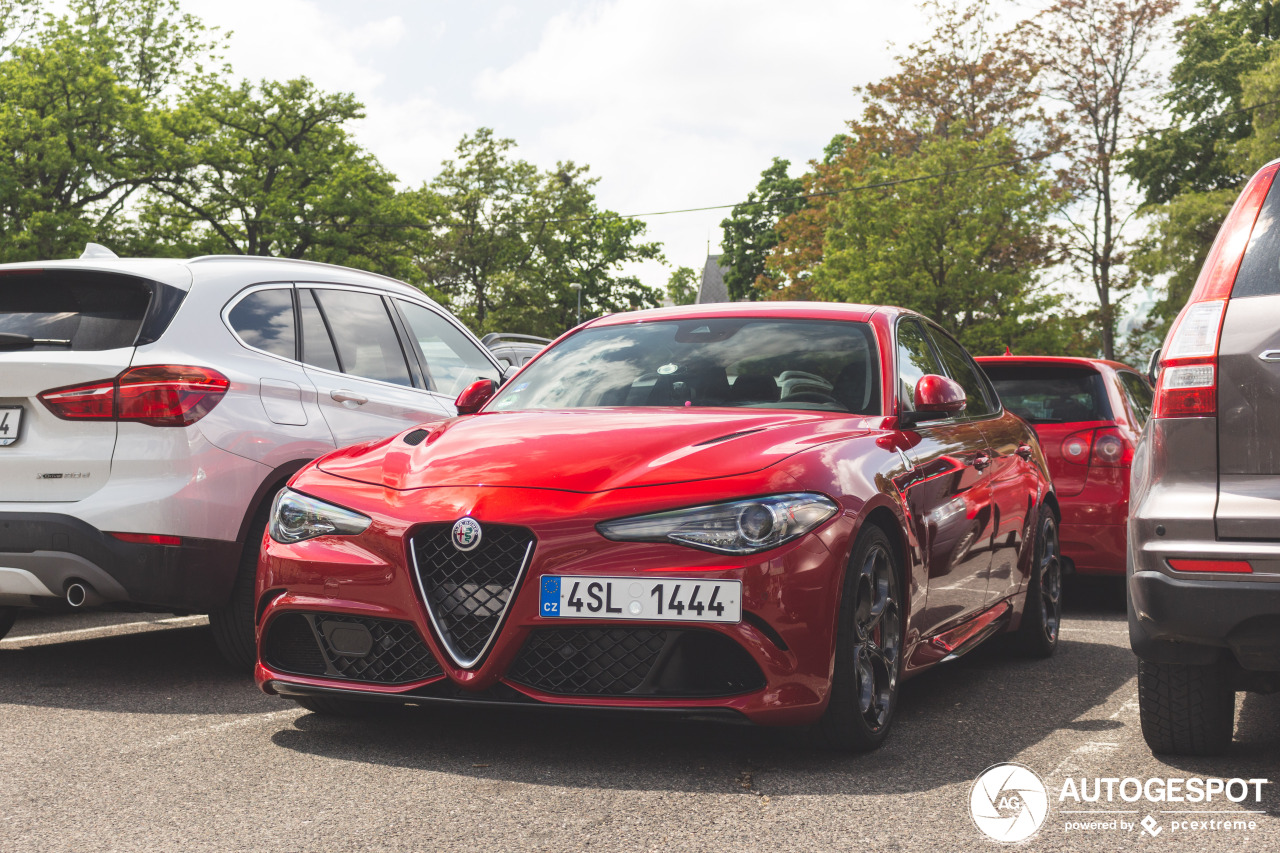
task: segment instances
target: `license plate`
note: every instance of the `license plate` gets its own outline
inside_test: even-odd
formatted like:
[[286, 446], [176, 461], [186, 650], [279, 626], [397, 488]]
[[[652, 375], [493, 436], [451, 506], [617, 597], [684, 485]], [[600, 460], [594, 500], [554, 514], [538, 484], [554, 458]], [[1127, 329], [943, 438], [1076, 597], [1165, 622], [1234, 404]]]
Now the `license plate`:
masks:
[[17, 440], [23, 413], [23, 408], [19, 406], [2, 406], [0, 410], [0, 446], [6, 446], [12, 444]]
[[741, 581], [667, 577], [659, 578], [553, 576], [540, 577], [540, 616], [547, 618], [575, 618], [737, 623], [741, 621]]

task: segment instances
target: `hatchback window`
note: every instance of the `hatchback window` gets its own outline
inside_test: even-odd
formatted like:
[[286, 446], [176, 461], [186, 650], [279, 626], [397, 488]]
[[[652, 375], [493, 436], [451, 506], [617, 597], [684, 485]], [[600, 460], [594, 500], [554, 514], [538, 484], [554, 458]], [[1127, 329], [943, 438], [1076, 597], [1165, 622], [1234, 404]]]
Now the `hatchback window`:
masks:
[[966, 396], [966, 404], [963, 414], [967, 417], [976, 418], [985, 417], [995, 413], [996, 409], [995, 402], [987, 400], [986, 387], [980, 369], [958, 342], [935, 327], [931, 334], [950, 377], [962, 387]]
[[138, 335], [153, 291], [150, 282], [118, 275], [75, 272], [31, 271], [0, 275], [0, 351], [17, 349], [99, 351], [132, 346]]
[[454, 397], [477, 379], [485, 378], [498, 380], [499, 375], [492, 363], [466, 335], [443, 317], [420, 305], [402, 300], [397, 300], [412, 335], [419, 347], [425, 366], [430, 390]]
[[1252, 231], [1246, 252], [1242, 259], [1231, 293], [1232, 298], [1280, 294], [1280, 181], [1272, 185]]
[[245, 344], [260, 350], [289, 359], [296, 359], [294, 311], [291, 288], [272, 288], [251, 293], [239, 301], [227, 315], [230, 326]]
[[315, 289], [315, 294], [331, 326], [343, 372], [355, 376], [406, 386], [413, 385], [394, 325], [381, 296], [373, 293], [332, 289]]
[[567, 408], [602, 406], [724, 406], [880, 414], [880, 363], [872, 328], [864, 322], [744, 318], [740, 317], [646, 322], [588, 328], [569, 337], [527, 366], [516, 382], [502, 388], [491, 407], [497, 410]]
[[1138, 422], [1138, 426], [1143, 426], [1151, 414], [1153, 403], [1153, 392], [1146, 380], [1134, 373], [1126, 371], [1119, 371], [1117, 375], [1120, 379], [1121, 387]]
[[996, 388], [1005, 407], [1034, 424], [1083, 422], [1113, 419], [1102, 376], [1089, 368], [1060, 365], [1006, 364], [986, 362], [984, 369]]

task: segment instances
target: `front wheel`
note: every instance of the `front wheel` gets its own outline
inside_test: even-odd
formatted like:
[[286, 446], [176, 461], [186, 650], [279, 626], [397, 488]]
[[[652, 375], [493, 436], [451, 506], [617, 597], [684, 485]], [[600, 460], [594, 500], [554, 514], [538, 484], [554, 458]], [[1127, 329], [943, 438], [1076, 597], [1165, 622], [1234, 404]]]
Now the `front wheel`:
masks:
[[0, 607], [0, 639], [4, 638], [15, 623], [18, 613], [19, 608], [13, 607]]
[[829, 748], [848, 751], [869, 751], [878, 747], [888, 735], [898, 697], [902, 643], [902, 615], [900, 569], [888, 536], [880, 527], [869, 526], [859, 535], [845, 576], [840, 603], [831, 694], [825, 714], [815, 726], [818, 740]]
[[1034, 546], [1032, 571], [1027, 591], [1022, 620], [1017, 639], [1018, 649], [1030, 657], [1047, 658], [1054, 654], [1058, 644], [1062, 610], [1062, 573], [1057, 521], [1051, 509], [1042, 505], [1040, 509]]

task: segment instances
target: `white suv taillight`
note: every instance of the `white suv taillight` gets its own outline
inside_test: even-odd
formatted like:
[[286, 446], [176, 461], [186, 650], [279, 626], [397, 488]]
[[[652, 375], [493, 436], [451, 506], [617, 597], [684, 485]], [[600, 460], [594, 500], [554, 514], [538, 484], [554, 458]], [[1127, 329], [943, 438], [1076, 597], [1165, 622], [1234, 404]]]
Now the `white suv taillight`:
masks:
[[1216, 372], [1219, 341], [1225, 309], [1257, 218], [1280, 164], [1275, 163], [1259, 171], [1251, 180], [1234, 205], [1223, 224], [1207, 257], [1188, 302], [1175, 321], [1163, 350], [1152, 415], [1159, 418], [1216, 416]]
[[227, 392], [231, 382], [219, 372], [209, 368], [173, 365], [152, 365], [129, 368], [114, 379], [52, 389], [38, 395], [38, 399], [57, 417], [68, 420], [105, 420], [138, 422], [156, 426], [186, 426], [196, 422], [213, 408]]

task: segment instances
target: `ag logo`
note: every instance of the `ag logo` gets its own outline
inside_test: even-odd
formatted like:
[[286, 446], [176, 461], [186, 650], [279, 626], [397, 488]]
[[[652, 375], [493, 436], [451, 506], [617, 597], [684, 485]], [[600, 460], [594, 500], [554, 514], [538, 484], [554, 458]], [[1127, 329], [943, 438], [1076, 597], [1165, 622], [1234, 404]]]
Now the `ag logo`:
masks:
[[1048, 814], [1048, 795], [1042, 780], [1031, 770], [1019, 764], [1004, 763], [992, 766], [982, 773], [975, 782], [971, 792], [970, 803], [971, 814], [976, 825], [985, 835], [999, 842], [1019, 842], [1035, 834], [1043, 824]]
[[455, 522], [452, 531], [452, 540], [455, 547], [460, 551], [467, 552], [473, 550], [479, 545], [482, 538], [482, 529], [478, 522], [469, 517], [464, 517]]

